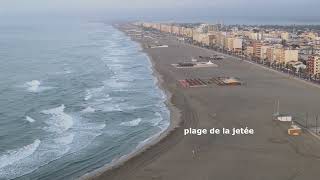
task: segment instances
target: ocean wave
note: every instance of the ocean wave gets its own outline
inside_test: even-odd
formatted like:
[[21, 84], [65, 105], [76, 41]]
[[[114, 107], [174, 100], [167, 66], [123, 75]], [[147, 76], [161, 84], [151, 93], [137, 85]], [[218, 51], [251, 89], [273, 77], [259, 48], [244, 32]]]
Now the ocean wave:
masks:
[[[55, 103], [61, 100], [67, 104], [71, 104], [75, 106], [75, 111], [81, 106], [80, 112], [73, 112], [66, 111], [65, 106], [61, 103], [57, 105], [58, 107], [48, 109], [41, 112], [46, 117], [44, 130], [49, 131], [41, 133], [41, 137], [33, 137], [41, 139], [41, 143], [28, 149], [35, 149], [29, 157], [27, 152], [23, 157], [27, 158], [20, 159], [8, 165], [0, 170], [0, 179], [5, 178], [30, 178], [29, 175], [22, 177], [20, 176], [36, 171], [35, 175], [30, 176], [35, 177], [39, 172], [40, 177], [55, 178], [54, 175], [50, 175], [46, 174], [47, 170], [46, 164], [50, 163], [49, 168], [55, 167], [68, 164], [66, 161], [73, 157], [73, 155], [81, 154], [80, 161], [86, 154], [86, 146], [90, 150], [101, 143], [105, 143], [105, 139], [96, 137], [103, 134], [112, 139], [120, 135], [125, 137], [131, 131], [123, 131], [123, 128], [130, 127], [135, 130], [134, 126], [138, 126], [145, 122], [151, 129], [158, 129], [151, 126], [162, 126], [164, 122], [160, 114], [152, 115], [154, 109], [151, 104], [158, 104], [158, 99], [150, 98], [150, 93], [158, 97], [158, 93], [149, 92], [149, 88], [154, 88], [154, 86], [145, 84], [153, 83], [149, 80], [153, 77], [144, 67], [146, 61], [136, 55], [136, 48], [140, 46], [129, 43], [123, 44], [128, 38], [121, 38], [123, 34], [119, 34], [114, 38], [120, 38], [120, 43], [112, 39], [109, 45], [106, 57], [102, 59], [109, 68], [109, 70], [116, 74], [107, 77], [104, 86], [90, 89], [80, 86], [74, 87], [83, 93], [80, 99], [80, 105], [73, 97], [62, 99], [55, 99]], [[40, 80], [34, 80], [25, 84], [22, 88], [32, 92], [40, 92], [49, 88]], [[100, 113], [96, 116], [84, 116], [84, 113], [92, 113], [96, 111], [123, 111], [129, 111], [126, 113]], [[60, 73], [78, 73], [77, 69], [62, 68]], [[114, 122], [114, 120], [123, 116], [129, 116], [128, 122]], [[116, 154], [127, 152], [128, 149], [115, 149]], [[152, 117], [138, 116], [143, 112], [151, 113]], [[152, 138], [148, 138], [140, 143], [141, 146], [149, 142]], [[98, 117], [102, 119], [106, 119], [107, 126], [103, 120], [97, 122], [93, 120]], [[32, 115], [24, 117], [27, 121], [32, 122]], [[132, 143], [139, 143], [141, 136], [134, 139]], [[68, 173], [65, 168], [60, 174]], [[0, 159], [0, 165], [3, 164], [3, 159]], [[68, 88], [74, 88], [72, 83]], [[46, 106], [48, 103], [40, 104]], [[92, 117], [94, 119], [87, 119], [88, 117]], [[84, 169], [78, 173], [88, 170]], [[74, 63], [70, 61], [70, 66]], [[93, 82], [83, 82], [90, 84]], [[124, 90], [129, 92], [119, 92]], [[166, 119], [166, 114], [162, 117]], [[74, 80], [77, 80], [75, 75]], [[107, 93], [110, 93], [111, 98]], [[117, 48], [116, 50], [111, 48]], [[132, 92], [136, 91], [140, 93]]]
[[41, 140], [36, 140], [33, 144], [26, 146], [20, 150], [23, 155], [23, 158], [16, 158], [19, 159], [15, 161], [11, 161], [11, 163], [4, 167], [0, 169], [0, 179], [12, 179], [23, 176], [23, 175], [28, 174], [36, 170], [40, 167], [45, 165], [53, 161], [62, 157], [66, 153], [70, 150], [69, 145], [65, 145], [60, 142], [58, 143], [54, 141], [55, 139], [51, 139]]
[[68, 145], [72, 143], [74, 138], [74, 134], [70, 133], [72, 134], [68, 134], [54, 139], [54, 142], [58, 144], [64, 145]]
[[81, 124], [83, 125], [79, 127], [76, 127], [76, 130], [79, 131], [84, 131], [88, 132], [88, 130], [91, 131], [101, 130], [105, 128], [106, 126], [107, 125], [103, 123], [99, 124], [89, 123], [83, 123], [85, 124]]
[[107, 81], [105, 81], [105, 85], [111, 88], [119, 89], [123, 88], [128, 87], [128, 82], [124, 82], [119, 79], [111, 79]]
[[142, 120], [141, 118], [138, 118], [131, 121], [125, 122], [120, 123], [121, 126], [128, 126], [133, 127], [134, 126], [138, 126]]
[[81, 112], [86, 113], [94, 113], [95, 111], [95, 109], [90, 106], [88, 107], [81, 111]]
[[151, 142], [155, 139], [159, 137], [161, 135], [162, 131], [159, 132], [144, 140], [139, 142], [137, 146], [136, 145], [136, 150], [143, 148], [145, 145]]
[[25, 86], [29, 92], [37, 93], [47, 90], [52, 89], [52, 87], [43, 87], [41, 86], [41, 82], [38, 80], [33, 80], [28, 82], [27, 83], [26, 81]]
[[41, 138], [41, 145], [40, 140], [36, 140], [34, 143], [13, 151], [10, 151], [0, 157], [0, 179], [10, 179], [23, 176], [23, 175], [28, 174], [58, 159], [62, 158], [67, 155], [76, 153], [80, 151], [85, 148], [92, 143], [95, 138], [103, 133], [102, 129], [104, 129], [106, 125], [103, 123], [90, 123], [82, 121], [75, 123], [74, 128], [62, 133], [51, 134]]
[[118, 130], [110, 129], [112, 130], [108, 130], [103, 133], [106, 134], [110, 136], [117, 136], [123, 134], [123, 132], [119, 130]]
[[154, 124], [152, 125], [154, 126], [158, 126], [159, 125], [162, 120], [163, 122], [163, 119], [160, 113], [159, 112], [155, 112], [155, 114], [156, 118], [151, 119], [150, 123]]
[[37, 80], [33, 80], [31, 81], [26, 83], [27, 87], [28, 85], [28, 90], [34, 92], [38, 91], [39, 89], [40, 84], [41, 86], [41, 82]]
[[64, 71], [65, 74], [70, 74], [74, 71], [68, 70]]
[[95, 101], [97, 102], [107, 102], [113, 100], [113, 98], [109, 97], [103, 97], [105, 98], [100, 98]]
[[118, 111], [122, 111], [122, 110], [119, 105], [120, 104], [109, 103], [107, 104], [98, 102], [100, 103], [98, 104], [93, 104], [93, 107], [98, 110], [105, 112], [111, 112]]
[[5, 154], [0, 156], [0, 169], [7, 166], [15, 163], [31, 155], [36, 151], [39, 146], [41, 142], [41, 141], [37, 139], [31, 144], [25, 146], [21, 148], [20, 149], [7, 151]]
[[113, 59], [114, 60], [110, 62], [107, 62], [108, 64], [109, 69], [116, 74], [120, 74], [120, 73], [125, 71], [123, 70], [127, 67], [123, 64], [121, 64], [113, 61], [116, 61]]
[[61, 133], [71, 128], [73, 125], [74, 124], [72, 116], [69, 115], [64, 112], [65, 106], [63, 105], [59, 106], [59, 107], [47, 110], [42, 111], [43, 114], [51, 115], [50, 119], [46, 123], [50, 126], [47, 128], [46, 129], [51, 132], [56, 132]]
[[[80, 120], [75, 122], [74, 127], [67, 131], [62, 133], [50, 134], [42, 138], [40, 145], [40, 140], [36, 140], [33, 144], [26, 146], [22, 148], [9, 153], [12, 157], [8, 158], [8, 155], [0, 156], [0, 179], [10, 179], [23, 176], [23, 175], [28, 174], [58, 159], [62, 158], [67, 155], [73, 154], [78, 152], [90, 145], [97, 136], [101, 135], [106, 125], [103, 123], [90, 123]], [[57, 111], [61, 112], [63, 108], [60, 105], [59, 109], [58, 111], [56, 107], [55, 110], [51, 109], [48, 113], [52, 113]]]
[[32, 118], [28, 116], [26, 116], [26, 121], [30, 122], [31, 123], [35, 122], [35, 119]]
[[73, 71], [69, 69], [64, 69], [64, 70], [59, 72], [55, 72], [54, 75], [65, 75], [73, 73], [75, 71]]
[[84, 99], [86, 101], [87, 101], [94, 97], [99, 95], [104, 89], [105, 88], [103, 85], [102, 87], [96, 88], [94, 88], [86, 90], [86, 95]]

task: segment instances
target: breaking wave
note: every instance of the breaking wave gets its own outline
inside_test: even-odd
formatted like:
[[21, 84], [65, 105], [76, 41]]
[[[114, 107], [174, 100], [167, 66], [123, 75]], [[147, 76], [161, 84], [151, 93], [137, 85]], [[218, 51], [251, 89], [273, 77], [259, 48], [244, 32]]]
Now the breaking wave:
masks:
[[95, 109], [90, 106], [81, 111], [84, 113], [94, 113], [95, 111]]
[[160, 123], [161, 121], [162, 123], [163, 119], [160, 113], [158, 112], [155, 113], [156, 118], [155, 118], [150, 121], [153, 125], [154, 126], [158, 126]]
[[41, 82], [38, 80], [33, 80], [28, 82], [27, 83], [26, 81], [25, 86], [29, 92], [36, 93], [43, 92], [41, 91], [52, 89], [52, 87], [43, 87], [41, 86]]
[[68, 145], [72, 143], [74, 138], [74, 134], [70, 133], [72, 134], [68, 134], [68, 135], [56, 138], [54, 140], [55, 143], [63, 145]]
[[40, 81], [36, 80], [32, 80], [32, 81], [26, 83], [27, 87], [28, 85], [28, 90], [32, 92], [37, 92], [39, 89], [40, 83], [41, 85]]
[[120, 125], [125, 126], [129, 126], [133, 127], [134, 126], [138, 126], [142, 120], [141, 118], [138, 118], [131, 121], [125, 122], [120, 123]]
[[59, 107], [47, 110], [42, 111], [43, 114], [51, 115], [50, 120], [45, 122], [50, 126], [47, 129], [48, 131], [53, 132], [61, 133], [69, 129], [73, 126], [73, 118], [69, 115], [64, 112], [65, 106], [63, 105], [59, 106]]
[[99, 95], [104, 89], [104, 86], [101, 86], [103, 87], [89, 89], [86, 91], [86, 95], [84, 99], [86, 101], [87, 101], [94, 97]]
[[[113, 152], [105, 154], [108, 159], [113, 160], [113, 154], [121, 154], [133, 149], [121, 141], [138, 130], [141, 135], [133, 138], [131, 144], [138, 144], [142, 146], [151, 141], [153, 137], [147, 138], [144, 133], [158, 133], [160, 128], [167, 126], [167, 116], [163, 115], [165, 106], [158, 107], [157, 104], [162, 103], [161, 96], [152, 80], [151, 69], [145, 68], [151, 65], [146, 58], [136, 51], [138, 46], [129, 42], [119, 34], [110, 40], [110, 44], [103, 49], [103, 54], [99, 54], [100, 48], [94, 48], [98, 53], [84, 64], [78, 58], [74, 62], [72, 57], [64, 68], [53, 68], [54, 72], [58, 71], [59, 76], [50, 71], [47, 77], [56, 89], [52, 91], [47, 91], [44, 95], [34, 98], [34, 94], [29, 93], [27, 98], [32, 98], [31, 108], [32, 113], [25, 117], [24, 122], [38, 122], [27, 127], [35, 141], [31, 144], [8, 151], [0, 155], [0, 179], [7, 179], [19, 177], [27, 179], [31, 177], [25, 174], [32, 173], [31, 178], [44, 177], [54, 179], [56, 174], [65, 175], [79, 173], [90, 170], [89, 166], [81, 167], [72, 166], [69, 160], [75, 157], [80, 161], [90, 164], [100, 157], [99, 153], [88, 160], [87, 152], [99, 152], [98, 148], [111, 147]], [[29, 82], [24, 82], [19, 86], [25, 91], [36, 93], [49, 89], [44, 81], [31, 78]], [[49, 168], [60, 166], [64, 168], [58, 172]], [[104, 37], [96, 37], [105, 47]], [[54, 108], [37, 109], [55, 104]], [[39, 113], [42, 121], [32, 114]], [[88, 64], [92, 65], [89, 71], [85, 68]], [[102, 83], [94, 88], [90, 87], [97, 83]], [[96, 82], [92, 82], [92, 78], [96, 78]], [[55, 63], [60, 66], [63, 62]], [[86, 51], [81, 48], [82, 53]], [[100, 67], [101, 63], [105, 64]], [[40, 75], [36, 77], [44, 77]], [[53, 174], [45, 174], [49, 172]]]
[[31, 123], [35, 122], [35, 119], [32, 118], [28, 116], [26, 116], [26, 121], [30, 122]]
[[[0, 169], [7, 166], [15, 163], [31, 155], [36, 151], [39, 146], [41, 142], [41, 141], [37, 139], [31, 144], [25, 146], [21, 148], [16, 150], [12, 150], [8, 151], [4, 154], [0, 156]], [[1, 178], [1, 173], [0, 176]]]

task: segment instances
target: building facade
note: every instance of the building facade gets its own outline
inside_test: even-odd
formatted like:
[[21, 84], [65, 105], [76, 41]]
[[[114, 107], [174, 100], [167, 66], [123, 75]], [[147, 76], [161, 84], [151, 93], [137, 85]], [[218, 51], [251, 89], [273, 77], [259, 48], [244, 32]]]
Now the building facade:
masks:
[[310, 58], [308, 59], [307, 64], [308, 74], [313, 75], [319, 75], [320, 73], [320, 55], [313, 55], [308, 57]]

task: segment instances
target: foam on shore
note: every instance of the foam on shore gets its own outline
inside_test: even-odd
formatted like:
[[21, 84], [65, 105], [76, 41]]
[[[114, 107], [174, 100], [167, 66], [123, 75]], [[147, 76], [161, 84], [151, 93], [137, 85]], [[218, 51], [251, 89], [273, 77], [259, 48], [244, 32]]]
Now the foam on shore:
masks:
[[128, 126], [133, 127], [134, 126], [138, 126], [142, 120], [141, 118], [138, 118], [131, 121], [125, 122], [120, 123], [120, 125], [124, 126]]
[[[41, 142], [41, 141], [37, 139], [33, 143], [20, 148], [19, 149], [7, 151], [7, 152], [0, 156], [0, 169], [4, 167], [15, 163], [31, 155], [36, 151], [39, 146]], [[1, 173], [0, 176], [1, 178]]]

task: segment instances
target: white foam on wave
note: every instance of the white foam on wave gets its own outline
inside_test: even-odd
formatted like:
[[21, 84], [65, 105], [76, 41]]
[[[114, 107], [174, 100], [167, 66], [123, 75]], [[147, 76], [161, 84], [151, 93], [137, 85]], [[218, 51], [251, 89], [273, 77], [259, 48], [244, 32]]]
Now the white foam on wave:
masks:
[[55, 143], [63, 145], [68, 145], [72, 143], [74, 138], [74, 134], [72, 133], [70, 134], [56, 138], [54, 140]]
[[113, 49], [111, 53], [108, 55], [112, 56], [119, 57], [127, 55], [125, 51], [122, 49]]
[[38, 91], [41, 84], [41, 82], [37, 80], [33, 80], [31, 81], [26, 83], [27, 87], [28, 85], [28, 90], [32, 92], [37, 92]]
[[96, 88], [94, 88], [86, 90], [86, 95], [84, 99], [86, 101], [87, 101], [94, 97], [99, 95], [104, 89], [105, 88], [103, 85], [102, 87]]
[[154, 126], [158, 126], [159, 125], [162, 120], [163, 122], [163, 119], [160, 113], [159, 112], [155, 112], [155, 114], [156, 118], [155, 118], [150, 121], [153, 125]]
[[65, 70], [64, 73], [65, 74], [70, 74], [74, 71], [69, 70]]
[[8, 151], [4, 154], [0, 156], [0, 169], [7, 166], [15, 163], [31, 155], [36, 151], [39, 146], [41, 142], [41, 141], [37, 139], [31, 144], [25, 146], [21, 148], [16, 150], [12, 150]]
[[95, 111], [95, 109], [90, 106], [88, 107], [81, 111], [81, 112], [86, 113], [94, 113]]
[[45, 90], [52, 89], [52, 87], [43, 87], [41, 86], [41, 82], [38, 80], [33, 80], [28, 82], [27, 83], [26, 81], [25, 86], [29, 92], [31, 92], [36, 93], [41, 92]]
[[119, 105], [120, 104], [115, 104], [109, 103], [107, 104], [99, 102], [99, 104], [94, 104], [94, 106], [93, 107], [98, 110], [105, 112], [111, 112], [118, 111], [122, 111], [122, 110]]
[[[104, 171], [106, 168], [110, 168], [117, 164], [119, 162], [121, 162], [127, 159], [132, 155], [143, 148], [147, 144], [151, 143], [159, 137], [163, 131], [161, 131], [144, 140], [138, 143], [138, 144], [132, 152], [128, 154], [120, 156], [121, 157], [116, 157], [108, 164], [101, 168], [103, 168]], [[89, 175], [88, 173], [87, 175]]]
[[59, 106], [59, 107], [47, 110], [42, 111], [43, 114], [51, 115], [50, 119], [46, 123], [50, 126], [46, 129], [51, 132], [56, 132], [61, 133], [69, 129], [73, 126], [74, 122], [72, 117], [64, 112], [65, 106], [63, 105]]
[[134, 126], [138, 126], [142, 120], [141, 118], [138, 118], [131, 121], [125, 122], [120, 123], [120, 125], [124, 126], [128, 126], [133, 127]]
[[[66, 113], [64, 104], [60, 106], [55, 108], [42, 111], [43, 114], [49, 115], [46, 121], [48, 126], [46, 129], [54, 133], [48, 133], [49, 135], [44, 138], [41, 138], [41, 144], [33, 155], [25, 160], [15, 163], [10, 166], [11, 171], [7, 173], [7, 177], [13, 178], [37, 169], [37, 168], [64, 156], [68, 153], [74, 153], [84, 148], [92, 142], [98, 136], [104, 132], [112, 137], [127, 132], [123, 132], [112, 129], [110, 132], [108, 129], [102, 130], [107, 126], [103, 123], [91, 123], [77, 117], [77, 115], [73, 113]], [[105, 94], [104, 87], [99, 88], [89, 89], [84, 94], [84, 100], [86, 100], [86, 108], [81, 112], [94, 112], [94, 110], [100, 110], [100, 108], [107, 111], [121, 110], [123, 108], [134, 109], [137, 107], [130, 107], [124, 103], [117, 106], [117, 97], [102, 96]], [[107, 90], [122, 89], [130, 89], [129, 85], [133, 84], [125, 81], [131, 81], [135, 75], [127, 76], [125, 75], [116, 75], [116, 78], [120, 78], [120, 80], [114, 80], [106, 85], [110, 85]], [[121, 123], [122, 126], [137, 126], [143, 121], [139, 118], [128, 122]], [[127, 67], [127, 62], [116, 62], [118, 58], [114, 58], [116, 63], [126, 63], [122, 66], [118, 65], [112, 67], [113, 70], [120, 70], [116, 73], [121, 74], [122, 67]], [[33, 83], [35, 92], [40, 92], [42, 89], [40, 80], [39, 83], [35, 82]], [[11, 173], [17, 173], [14, 177]], [[142, 144], [148, 141], [146, 139]], [[110, 100], [112, 102], [105, 103]], [[115, 55], [119, 53], [116, 51]], [[0, 180], [1, 178], [1, 171], [0, 173]], [[124, 57], [123, 60], [127, 60]], [[29, 84], [28, 87], [32, 87]]]
[[86, 97], [83, 99], [86, 101], [92, 98], [92, 95], [88, 93], [87, 93]]
[[89, 130], [93, 130], [91, 131], [97, 130], [101, 130], [105, 128], [106, 126], [106, 124], [100, 124], [86, 123], [85, 126], [79, 127], [77, 128], [80, 130], [86, 131]]
[[111, 129], [109, 130], [104, 132], [104, 134], [107, 134], [109, 136], [117, 136], [123, 134], [123, 132], [119, 130]]
[[[41, 139], [41, 145], [39, 140], [37, 140], [31, 145], [26, 146], [20, 149], [13, 153], [9, 153], [13, 156], [14, 154], [18, 158], [7, 158], [7, 156], [0, 156], [0, 179], [12, 179], [32, 172], [39, 168], [68, 154], [76, 153], [85, 148], [92, 143], [95, 138], [103, 133], [102, 129], [106, 127], [105, 123], [91, 123], [81, 119], [76, 116], [72, 116], [74, 119], [74, 123], [73, 127], [64, 132], [56, 131], [51, 134], [51, 133]], [[49, 114], [61, 114], [64, 109], [64, 105], [60, 106], [60, 107], [44, 111], [44, 113]], [[8, 162], [10, 163], [3, 163]]]
[[107, 102], [112, 100], [114, 98], [108, 97], [104, 98], [100, 98], [95, 101], [97, 102]]
[[68, 154], [76, 153], [85, 148], [98, 136], [102, 134], [105, 127], [105, 123], [91, 123], [73, 114], [71, 115], [64, 113], [65, 107], [63, 104], [61, 106], [40, 112], [51, 116], [46, 123], [49, 125], [44, 129], [52, 132], [41, 138], [41, 144], [39, 139], [34, 142], [34, 143], [13, 151], [10, 151], [3, 155], [0, 154], [0, 179], [10, 179], [23, 176], [22, 175], [28, 174], [43, 166]]
[[68, 137], [64, 138], [64, 134], [60, 139], [55, 136], [46, 138], [41, 140], [37, 140], [31, 145], [26, 146], [20, 150], [24, 153], [23, 158], [19, 158], [19, 159], [15, 161], [11, 161], [11, 163], [4, 167], [0, 169], [0, 179], [12, 179], [23, 176], [23, 175], [28, 174], [34, 171], [40, 167], [45, 165], [61, 157], [70, 150], [69, 142]]
[[144, 140], [138, 143], [137, 147], [136, 145], [136, 150], [143, 148], [145, 145], [153, 141], [153, 140], [161, 135], [162, 131], [159, 132]]
[[104, 82], [106, 86], [110, 87], [111, 88], [119, 89], [128, 87], [129, 83], [128, 85], [128, 82], [122, 81], [119, 79], [113, 78], [115, 79], [111, 79], [109, 80]]
[[53, 74], [58, 75], [67, 75], [73, 73], [74, 73], [74, 71], [70, 69], [65, 69], [62, 71], [56, 72]]
[[30, 122], [31, 123], [35, 122], [35, 119], [32, 118], [28, 116], [26, 116], [26, 121]]

